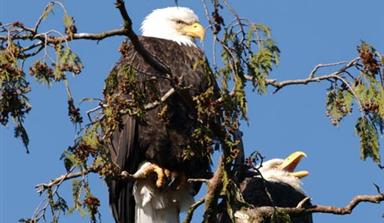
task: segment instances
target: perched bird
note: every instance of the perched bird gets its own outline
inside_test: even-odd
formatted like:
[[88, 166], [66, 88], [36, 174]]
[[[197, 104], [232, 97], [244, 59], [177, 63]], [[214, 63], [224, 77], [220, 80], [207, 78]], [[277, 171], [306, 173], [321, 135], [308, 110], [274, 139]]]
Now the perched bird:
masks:
[[[295, 171], [296, 167], [302, 158], [306, 156], [305, 152], [298, 151], [293, 153], [284, 159], [274, 159], [263, 162], [261, 167], [259, 169], [259, 173], [253, 169], [249, 171], [254, 172], [254, 176], [245, 178], [240, 184], [240, 189], [245, 201], [257, 207], [264, 206], [291, 207], [297, 207], [298, 204], [303, 201], [303, 207], [307, 206], [311, 206], [309, 199], [305, 200], [307, 198], [302, 187], [301, 179], [309, 174], [308, 171]], [[301, 216], [291, 216], [292, 223], [312, 223], [312, 214], [305, 214]]]
[[[156, 182], [150, 178], [133, 182], [126, 182], [114, 179], [108, 180], [110, 205], [116, 222], [121, 223], [146, 222], [179, 222], [179, 211], [186, 208], [193, 202], [193, 195], [197, 193], [202, 183], [188, 184], [185, 179], [203, 177], [210, 173], [210, 160], [207, 146], [201, 146], [194, 144], [192, 136], [198, 125], [196, 103], [194, 98], [210, 89], [218, 90], [215, 79], [209, 68], [205, 55], [195, 44], [195, 38], [203, 39], [205, 32], [196, 15], [191, 9], [180, 7], [169, 7], [155, 10], [146, 17], [141, 26], [142, 36], [138, 37], [142, 46], [159, 62], [166, 66], [170, 72], [166, 73], [155, 68], [129, 43], [123, 50], [123, 57], [112, 70], [107, 80], [112, 81], [116, 86], [104, 89], [105, 98], [121, 97], [121, 92], [125, 92], [124, 101], [145, 98], [148, 104], [161, 101], [159, 105], [150, 107], [140, 116], [132, 114], [122, 116], [119, 127], [112, 133], [111, 159], [117, 166], [131, 174], [147, 176], [156, 173]], [[172, 188], [167, 187], [167, 179], [182, 182]], [[132, 76], [132, 70], [135, 82], [127, 82]], [[190, 154], [186, 153], [192, 148], [194, 152]], [[127, 91], [128, 86], [136, 90]], [[180, 88], [172, 92], [176, 87]]]

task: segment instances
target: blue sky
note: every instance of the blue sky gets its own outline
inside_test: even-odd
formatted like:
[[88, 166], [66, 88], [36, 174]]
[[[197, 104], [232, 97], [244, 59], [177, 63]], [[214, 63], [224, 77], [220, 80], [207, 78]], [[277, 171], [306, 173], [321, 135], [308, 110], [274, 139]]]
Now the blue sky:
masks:
[[[379, 184], [384, 189], [383, 172], [371, 160], [363, 161], [359, 159], [359, 140], [354, 131], [355, 115], [348, 116], [339, 127], [332, 126], [325, 114], [325, 95], [327, 82], [306, 86], [288, 87], [275, 94], [260, 96], [250, 93], [248, 100], [250, 123], [242, 125], [247, 153], [258, 150], [268, 158], [282, 157], [298, 149], [305, 151], [308, 157], [301, 162], [299, 169], [309, 170], [310, 175], [304, 179], [304, 188], [315, 204], [345, 206], [355, 194], [375, 194], [373, 183]], [[283, 1], [271, 0], [244, 0], [236, 2], [235, 7], [242, 16], [267, 25], [271, 28], [273, 37], [282, 51], [280, 64], [273, 72], [272, 77], [281, 80], [306, 77], [316, 64], [352, 59], [356, 56], [356, 47], [362, 39], [384, 52], [384, 15], [382, 11], [384, 4], [383, 0], [341, 0], [337, 1], [327, 0], [320, 1], [310, 0]], [[31, 138], [30, 148], [31, 153], [27, 155], [20, 141], [13, 138], [13, 126], [0, 127], [0, 222], [14, 222], [23, 217], [30, 217], [42, 198], [36, 193], [33, 186], [64, 173], [64, 167], [59, 158], [63, 150], [74, 142], [76, 130], [68, 120], [65, 90], [62, 83], [54, 85], [50, 88], [33, 83], [30, 98], [33, 108], [26, 120], [26, 126]], [[100, 97], [105, 77], [120, 56], [117, 49], [123, 38], [115, 37], [97, 43], [93, 41], [76, 41], [69, 44], [81, 56], [85, 69], [79, 77], [69, 79], [76, 102], [86, 97]], [[121, 23], [121, 18], [112, 1], [101, 1], [84, 0], [80, 1], [63, 1], [69, 13], [75, 17], [78, 32], [98, 32], [119, 27]], [[0, 0], [0, 22], [9, 22], [18, 20], [32, 26], [41, 13], [48, 1], [38, 0], [31, 1], [25, 0]], [[315, 222], [383, 222], [384, 205], [364, 204], [356, 208], [352, 215], [342, 216], [319, 214], [314, 215]], [[134, 23], [137, 32], [143, 17], [153, 9], [173, 5], [175, 1], [167, 0], [146, 0], [142, 1], [127, 1], [126, 5]], [[91, 176], [95, 193], [102, 201], [101, 212], [103, 222], [112, 222], [107, 200], [107, 191], [104, 182], [96, 176]], [[57, 9], [43, 25], [41, 30], [57, 29], [61, 31], [62, 13]], [[191, 7], [200, 17], [202, 24], [208, 25], [199, 1], [178, 0], [180, 5]], [[72, 216], [64, 216], [61, 222], [85, 222], [77, 213]], [[70, 184], [66, 184], [62, 189], [69, 202], [71, 198]], [[81, 106], [82, 112], [96, 105], [84, 104]], [[203, 46], [210, 48], [209, 36]]]

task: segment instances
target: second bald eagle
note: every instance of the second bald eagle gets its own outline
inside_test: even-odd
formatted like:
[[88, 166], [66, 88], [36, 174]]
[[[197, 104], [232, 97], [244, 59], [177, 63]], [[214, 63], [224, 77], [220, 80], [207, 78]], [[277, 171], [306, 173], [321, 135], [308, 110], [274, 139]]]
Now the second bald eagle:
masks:
[[[303, 207], [307, 207], [311, 206], [309, 198], [307, 198], [301, 185], [301, 179], [309, 174], [307, 171], [295, 171], [296, 167], [302, 158], [306, 156], [305, 152], [298, 151], [291, 154], [284, 159], [272, 159], [262, 163], [262, 167], [258, 169], [262, 177], [255, 172], [255, 176], [245, 178], [240, 185], [240, 189], [246, 202], [257, 207], [265, 206], [288, 207], [296, 207], [299, 203], [303, 201]], [[311, 214], [305, 214], [298, 216], [290, 216], [292, 223], [311, 223], [313, 222]]]

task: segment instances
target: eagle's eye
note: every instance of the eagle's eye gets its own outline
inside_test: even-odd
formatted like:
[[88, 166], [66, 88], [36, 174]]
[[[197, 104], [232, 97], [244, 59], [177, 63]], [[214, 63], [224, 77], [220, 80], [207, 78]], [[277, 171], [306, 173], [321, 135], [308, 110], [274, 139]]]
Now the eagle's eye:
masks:
[[181, 24], [179, 25], [183, 24], [187, 24], [183, 21], [181, 20], [176, 20], [176, 22], [175, 20], [176, 24]]

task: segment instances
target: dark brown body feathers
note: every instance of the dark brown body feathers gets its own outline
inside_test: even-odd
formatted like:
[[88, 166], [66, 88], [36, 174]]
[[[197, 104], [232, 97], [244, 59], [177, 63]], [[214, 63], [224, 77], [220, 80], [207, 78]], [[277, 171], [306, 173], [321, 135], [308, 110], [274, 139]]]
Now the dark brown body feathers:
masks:
[[[137, 80], [137, 89], [145, 96], [148, 103], [160, 98], [172, 88], [177, 87], [178, 91], [170, 96], [163, 105], [147, 110], [142, 117], [138, 118], [134, 116], [125, 115], [122, 119], [122, 128], [115, 130], [112, 136], [111, 158], [120, 168], [132, 174], [136, 172], [140, 163], [146, 160], [173, 171], [183, 172], [188, 177], [195, 178], [207, 174], [210, 170], [209, 157], [196, 154], [188, 159], [184, 157], [185, 150], [191, 142], [191, 136], [196, 126], [196, 109], [192, 97], [202, 93], [215, 83], [214, 78], [207, 68], [207, 64], [203, 52], [196, 47], [181, 45], [173, 41], [149, 37], [141, 37], [140, 39], [145, 49], [171, 70], [171, 74], [165, 74], [156, 70], [143, 60], [139, 53], [134, 50], [132, 45], [128, 45], [124, 50], [124, 56], [111, 72], [112, 74], [117, 72], [118, 82], [116, 90], [110, 89], [106, 94], [113, 95], [121, 83], [119, 77], [124, 75], [127, 66], [133, 69]], [[119, 182], [115, 180], [108, 181], [110, 196], [110, 203], [116, 222], [123, 223], [134, 222], [134, 209], [135, 205], [132, 193], [133, 182]]]

